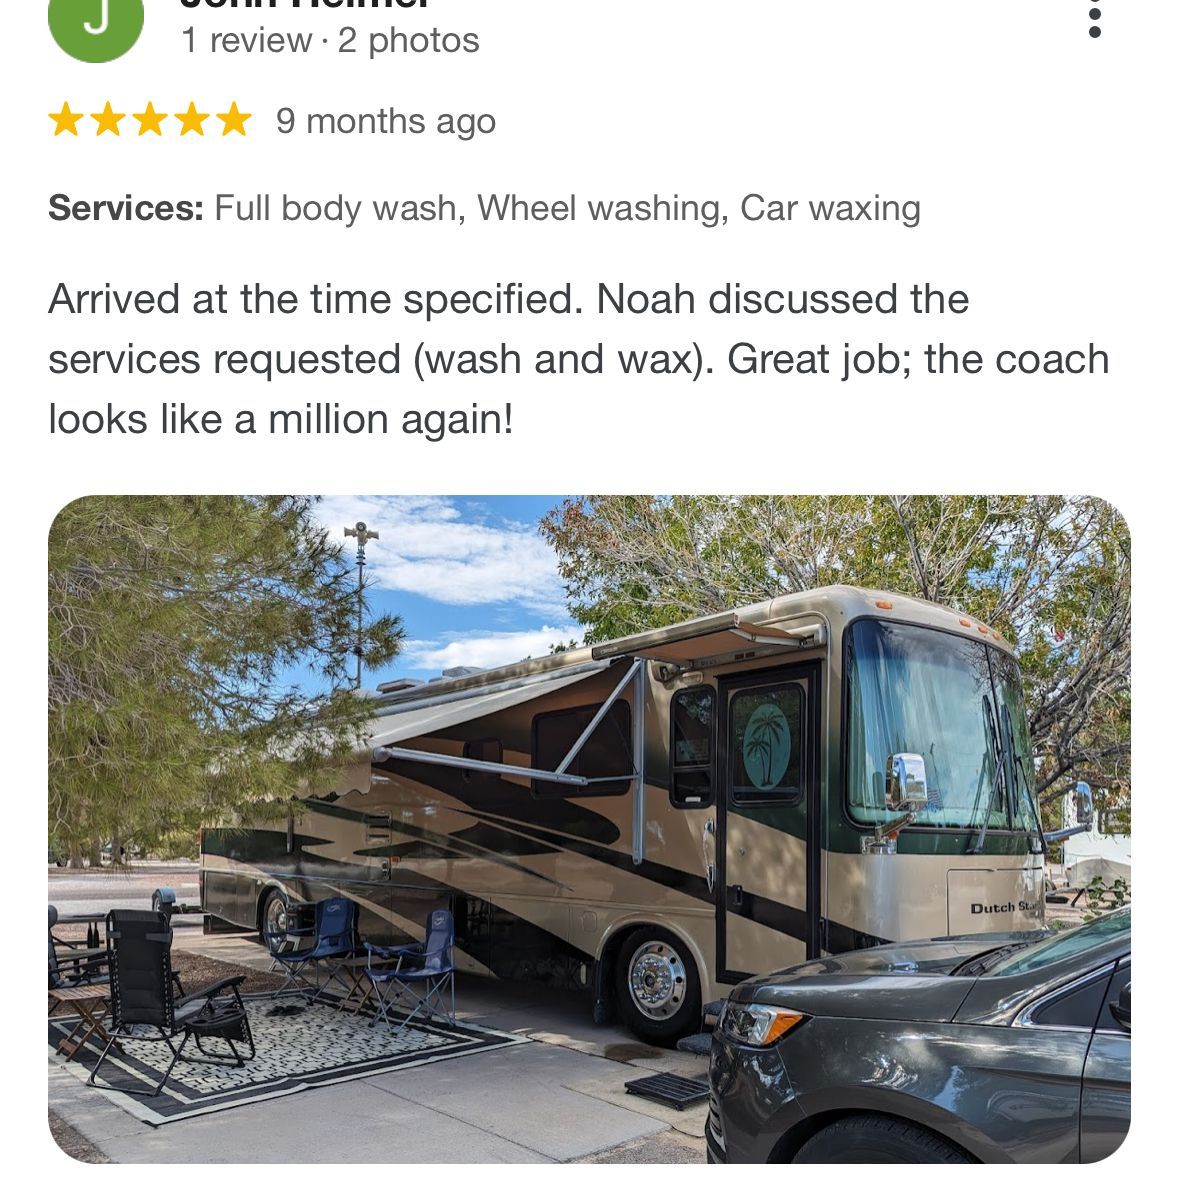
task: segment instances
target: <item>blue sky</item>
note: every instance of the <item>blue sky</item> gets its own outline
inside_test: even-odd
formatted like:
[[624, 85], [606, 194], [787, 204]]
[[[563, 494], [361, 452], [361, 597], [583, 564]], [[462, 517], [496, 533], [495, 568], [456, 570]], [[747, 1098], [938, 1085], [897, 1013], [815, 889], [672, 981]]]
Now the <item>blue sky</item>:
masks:
[[334, 538], [342, 538], [344, 528], [362, 520], [381, 537], [367, 545], [367, 590], [371, 607], [401, 615], [408, 635], [401, 658], [374, 674], [366, 673], [364, 688], [375, 688], [378, 682], [403, 677], [429, 679], [456, 665], [492, 667], [518, 659], [547, 654], [553, 644], [581, 637], [581, 630], [569, 617], [555, 556], [538, 534], [537, 523], [562, 497], [326, 497], [317, 508], [318, 517]]

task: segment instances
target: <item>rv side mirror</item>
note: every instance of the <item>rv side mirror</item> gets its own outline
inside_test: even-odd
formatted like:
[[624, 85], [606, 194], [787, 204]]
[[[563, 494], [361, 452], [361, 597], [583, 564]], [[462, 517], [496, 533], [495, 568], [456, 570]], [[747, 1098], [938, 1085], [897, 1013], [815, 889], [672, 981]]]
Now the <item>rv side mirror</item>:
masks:
[[922, 755], [911, 753], [897, 753], [889, 756], [887, 765], [885, 795], [885, 805], [890, 811], [918, 812], [928, 805], [928, 795], [925, 763]]
[[1092, 830], [1093, 818], [1093, 801], [1090, 785], [1084, 782], [1078, 782], [1073, 789], [1076, 823], [1088, 830]]
[[1116, 1000], [1110, 1003], [1110, 1011], [1113, 1018], [1118, 1025], [1126, 1031], [1130, 1032], [1130, 1016], [1131, 996], [1130, 983], [1126, 983], [1120, 992]]

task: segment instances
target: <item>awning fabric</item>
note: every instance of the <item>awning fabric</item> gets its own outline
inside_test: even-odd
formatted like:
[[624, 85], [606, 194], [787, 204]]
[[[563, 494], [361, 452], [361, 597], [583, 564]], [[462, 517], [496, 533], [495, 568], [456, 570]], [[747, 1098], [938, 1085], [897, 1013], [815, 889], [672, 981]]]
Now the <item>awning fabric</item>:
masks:
[[686, 664], [691, 661], [755, 650], [767, 644], [784, 643], [811, 637], [813, 626], [796, 634], [787, 628], [765, 626], [742, 622], [737, 612], [730, 612], [667, 627], [595, 646], [591, 651], [596, 659], [609, 659], [625, 655], [636, 656], [672, 663]]
[[534, 699], [586, 680], [605, 671], [610, 665], [601, 661], [566, 668], [560, 668], [522, 682], [508, 682], [501, 686], [486, 686], [472, 690], [460, 691], [447, 696], [410, 700], [381, 713], [374, 721], [370, 747], [395, 746], [417, 736], [465, 723]]

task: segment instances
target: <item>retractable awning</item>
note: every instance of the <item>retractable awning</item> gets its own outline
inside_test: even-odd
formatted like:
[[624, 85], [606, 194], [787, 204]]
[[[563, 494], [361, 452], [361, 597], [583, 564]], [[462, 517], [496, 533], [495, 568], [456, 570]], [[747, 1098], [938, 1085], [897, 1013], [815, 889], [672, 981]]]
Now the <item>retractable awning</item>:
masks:
[[465, 723], [540, 697], [559, 688], [565, 688], [600, 674], [609, 668], [608, 662], [596, 662], [555, 669], [523, 681], [480, 686], [440, 696], [432, 695], [386, 706], [374, 721], [369, 745], [374, 749], [395, 746], [411, 738]]
[[625, 656], [636, 656], [657, 661], [687, 666], [694, 662], [768, 647], [801, 648], [818, 646], [825, 642], [825, 629], [818, 623], [785, 624], [773, 627], [742, 622], [738, 612], [728, 612], [659, 629], [596, 646], [591, 651], [595, 659], [604, 660]]
[[[434, 693], [404, 702], [404, 709], [393, 708], [383, 715], [371, 742], [375, 770], [397, 762], [422, 763], [581, 788], [608, 783], [632, 783], [632, 862], [642, 864], [645, 846], [645, 722], [646, 664], [641, 658], [628, 661], [597, 710], [555, 770], [478, 760], [458, 755], [406, 747], [398, 743], [425, 733], [444, 730], [537, 698], [555, 690], [601, 675], [613, 666], [604, 660], [555, 668], [522, 682], [502, 685], [482, 684], [439, 696]], [[632, 765], [626, 773], [594, 778], [568, 772], [570, 765], [628, 686], [632, 693]]]

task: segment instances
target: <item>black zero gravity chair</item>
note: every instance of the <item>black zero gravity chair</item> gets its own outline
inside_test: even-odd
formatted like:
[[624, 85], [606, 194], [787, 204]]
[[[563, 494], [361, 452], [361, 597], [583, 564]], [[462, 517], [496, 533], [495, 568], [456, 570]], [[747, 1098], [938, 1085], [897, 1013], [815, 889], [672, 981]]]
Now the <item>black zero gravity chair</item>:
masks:
[[[106, 916], [106, 932], [109, 960], [111, 1003], [108, 1040], [88, 1079], [88, 1085], [153, 1097], [161, 1092], [190, 1039], [194, 1040], [199, 1056], [189, 1056], [186, 1060], [240, 1066], [256, 1055], [247, 1015], [238, 989], [245, 976], [230, 977], [183, 997], [177, 1007], [170, 955], [172, 933], [167, 916], [159, 911], [114, 910]], [[173, 1056], [158, 1085], [152, 1090], [98, 1082], [97, 1075], [107, 1056], [121, 1040], [163, 1041]], [[211, 1052], [204, 1047], [204, 1040], [225, 1040], [230, 1052]], [[246, 1056], [237, 1048], [239, 1043], [249, 1047]], [[180, 1036], [179, 1047], [172, 1040]]]

